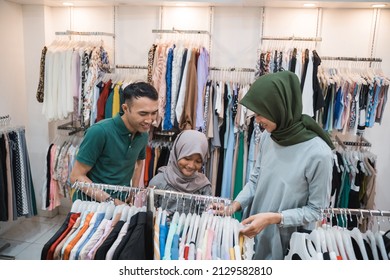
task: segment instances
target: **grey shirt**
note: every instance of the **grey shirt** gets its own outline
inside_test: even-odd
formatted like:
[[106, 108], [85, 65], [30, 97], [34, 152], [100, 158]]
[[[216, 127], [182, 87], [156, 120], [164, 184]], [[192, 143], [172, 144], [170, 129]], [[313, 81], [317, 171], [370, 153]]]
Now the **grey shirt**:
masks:
[[281, 212], [283, 216], [283, 227], [276, 225], [270, 225], [258, 234], [255, 238], [255, 252], [254, 259], [283, 259], [286, 254], [291, 234], [300, 226], [308, 227], [312, 223], [320, 219], [320, 210], [327, 207], [330, 199], [333, 161], [331, 148], [319, 137], [291, 146], [282, 146], [271, 140], [269, 132], [264, 132], [260, 142], [260, 149], [255, 166], [248, 182], [235, 200], [241, 204], [242, 209], [246, 209], [250, 215], [265, 212]]

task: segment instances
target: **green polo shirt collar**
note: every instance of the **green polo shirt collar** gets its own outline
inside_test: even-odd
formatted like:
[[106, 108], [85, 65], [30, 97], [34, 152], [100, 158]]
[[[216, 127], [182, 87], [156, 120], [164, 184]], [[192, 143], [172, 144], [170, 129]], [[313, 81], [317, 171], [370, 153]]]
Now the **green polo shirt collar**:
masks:
[[125, 135], [131, 136], [132, 134], [127, 128], [124, 123], [121, 117], [120, 113], [117, 113], [114, 117], [113, 119], [115, 124], [115, 127], [120, 135], [124, 136]]

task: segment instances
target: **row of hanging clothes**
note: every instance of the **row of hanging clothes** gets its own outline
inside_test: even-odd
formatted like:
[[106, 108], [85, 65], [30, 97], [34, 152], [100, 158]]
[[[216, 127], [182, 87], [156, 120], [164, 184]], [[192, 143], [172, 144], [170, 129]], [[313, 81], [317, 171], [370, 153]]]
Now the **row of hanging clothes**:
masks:
[[[115, 206], [114, 204], [105, 202], [88, 201], [82, 197], [73, 202], [71, 209], [62, 225], [58, 230], [44, 245], [41, 254], [41, 260], [104, 260], [133, 259], [153, 259], [153, 245], [152, 240], [153, 216], [152, 212], [147, 211], [146, 204], [147, 203], [145, 193], [138, 189], [127, 187], [95, 184], [91, 184], [91, 187], [102, 189], [109, 189], [116, 192], [120, 192], [123, 196], [123, 200], [127, 200], [131, 203]], [[75, 189], [81, 186], [79, 182], [74, 185]]]
[[212, 71], [206, 84], [204, 114], [205, 123], [203, 131], [209, 140], [210, 157], [209, 156], [205, 172], [213, 186], [213, 194], [224, 198], [233, 199], [242, 188], [246, 181], [246, 174], [250, 171], [246, 163], [251, 156], [248, 150], [250, 135], [251, 116], [254, 116], [253, 112], [242, 106], [239, 102], [249, 90], [250, 85], [253, 81], [253, 71], [250, 69], [233, 69], [233, 70], [221, 68]]
[[[179, 259], [200, 259], [204, 255], [205, 260], [212, 256], [218, 259], [251, 259], [253, 251], [253, 240], [237, 235], [240, 228], [237, 220], [232, 217], [218, 217], [206, 212], [206, 203], [218, 199], [214, 197], [195, 196], [188, 199], [188, 203], [194, 202], [197, 207], [189, 207], [194, 210], [184, 212], [179, 206], [176, 212], [169, 215], [165, 209], [154, 207], [154, 196], [161, 190], [143, 189], [91, 183], [90, 187], [120, 192], [129, 203], [116, 206], [111, 203], [101, 202], [89, 201], [82, 198], [75, 201], [63, 224], [58, 230], [44, 245], [41, 254], [41, 260], [113, 260], [117, 259], [128, 260], [175, 259], [175, 251], [179, 253], [178, 245], [182, 243], [182, 258], [177, 255]], [[189, 248], [191, 244], [198, 244], [203, 246], [195, 247], [197, 252], [205, 247], [206, 253], [198, 253], [199, 257], [193, 254], [194, 250]], [[169, 192], [169, 199], [174, 199], [188, 194]], [[208, 244], [212, 245], [221, 252], [212, 251]], [[82, 182], [77, 182], [73, 188], [81, 187]], [[235, 249], [234, 254], [230, 255], [231, 248]], [[162, 252], [161, 256], [155, 252]]]
[[53, 141], [50, 143], [46, 153], [44, 173], [45, 171], [45, 179], [42, 188], [42, 205], [40, 206], [42, 210], [52, 211], [61, 205], [63, 198], [71, 199], [70, 190], [71, 185], [70, 180], [70, 175], [75, 162], [77, 152], [82, 139], [82, 135], [65, 135], [61, 133], [58, 133]]
[[[340, 134], [335, 134], [335, 143], [333, 172], [331, 198], [330, 207], [342, 208], [365, 209], [375, 209], [376, 180], [377, 172], [377, 156], [370, 151], [371, 144], [361, 136], [357, 136], [353, 137]], [[350, 225], [357, 227], [364, 232], [368, 227], [368, 221], [364, 220], [359, 223], [355, 215], [353, 216]]]
[[9, 221], [16, 220], [20, 217], [31, 217], [37, 215], [37, 208], [32, 173], [26, 139], [24, 126], [17, 126], [11, 125], [11, 117], [9, 115], [0, 117], [0, 221]]
[[67, 38], [72, 34], [63, 34], [67, 36], [60, 36], [49, 45], [43, 47], [41, 55], [40, 66], [40, 74], [36, 97], [38, 102], [43, 103], [42, 112], [48, 121], [54, 121], [66, 119], [71, 116], [73, 121], [79, 121], [83, 127], [90, 125], [91, 113], [95, 92], [94, 86], [97, 80], [102, 73], [106, 73], [110, 71], [109, 52], [105, 46], [103, 40], [95, 36], [91, 36], [87, 40], [78, 36], [74, 36], [70, 39]]
[[204, 87], [207, 80], [209, 69], [209, 52], [206, 47], [204, 34], [170, 34], [165, 34], [153, 43], [148, 52], [148, 68], [147, 81], [155, 87], [159, 96], [159, 104], [157, 121], [156, 125], [162, 131], [175, 129], [179, 130], [188, 129], [198, 129], [202, 128], [204, 124], [202, 99]]
[[[251, 239], [239, 233], [243, 226], [236, 218], [229, 216], [223, 216], [215, 215], [206, 208], [212, 202], [222, 202], [220, 198], [210, 197], [203, 200], [202, 196], [192, 196], [185, 198], [183, 194], [171, 192], [166, 196], [166, 192], [160, 192], [160, 199], [157, 199], [161, 206], [156, 209], [154, 224], [154, 260], [251, 260], [254, 253], [253, 248], [255, 239]], [[165, 209], [171, 199], [176, 205], [176, 210], [172, 212]], [[160, 190], [154, 190], [155, 193]]]
[[262, 37], [262, 45], [259, 50], [256, 65], [255, 78], [271, 73], [288, 70], [296, 74], [301, 84], [303, 113], [313, 117], [316, 111], [323, 107], [324, 100], [317, 76], [318, 72], [318, 68], [321, 63], [321, 59], [316, 50], [316, 42], [321, 40], [321, 38], [289, 37]]
[[318, 123], [327, 131], [331, 132], [335, 130], [347, 133], [355, 134], [360, 130], [373, 127], [375, 123], [381, 123], [386, 105], [389, 85], [389, 78], [385, 76], [380, 66], [380, 59], [351, 58], [323, 57], [321, 66], [319, 67], [318, 76], [320, 83], [320, 87], [324, 96], [324, 105], [322, 109], [318, 111], [315, 117]]
[[[341, 208], [330, 208], [323, 211], [323, 217], [314, 230], [294, 232], [290, 240], [289, 249], [285, 257], [286, 260], [390, 260], [390, 230], [384, 232], [380, 230], [379, 218], [383, 220], [382, 222], [386, 222], [384, 218], [386, 216], [389, 223], [390, 211]], [[377, 229], [368, 229], [363, 231], [352, 224], [352, 217], [357, 217], [357, 220], [363, 220], [364, 216], [376, 219], [378, 225]], [[332, 223], [336, 216], [338, 223]]]

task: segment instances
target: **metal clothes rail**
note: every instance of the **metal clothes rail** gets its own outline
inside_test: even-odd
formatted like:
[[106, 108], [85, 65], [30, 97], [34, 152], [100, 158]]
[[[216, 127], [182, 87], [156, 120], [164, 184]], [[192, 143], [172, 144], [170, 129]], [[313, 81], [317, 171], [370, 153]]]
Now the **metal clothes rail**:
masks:
[[352, 215], [370, 217], [374, 216], [379, 217], [390, 217], [390, 210], [382, 210], [374, 209], [376, 210], [365, 209], [361, 209], [341, 208], [328, 208], [323, 210], [323, 213], [328, 214], [335, 214], [348, 215]]
[[255, 69], [249, 68], [245, 68], [229, 67], [209, 67], [209, 70], [214, 71], [229, 71], [234, 72], [232, 71], [243, 72], [255, 72]]
[[382, 62], [382, 59], [380, 58], [376, 58], [358, 57], [343, 57], [325, 56], [321, 56], [321, 60], [328, 60], [345, 61], [352, 61], [369, 62]]
[[71, 36], [74, 35], [91, 36], [110, 36], [114, 38], [115, 38], [115, 34], [114, 33], [102, 32], [82, 32], [70, 30], [67, 30], [63, 32], [55, 32], [55, 35], [67, 35]]
[[260, 39], [263, 40], [267, 40], [284, 41], [312, 41], [317, 42], [322, 41], [322, 38], [320, 37], [298, 37], [294, 36], [282, 37], [264, 36]]
[[231, 205], [231, 200], [229, 199], [217, 197], [195, 194], [178, 192], [174, 191], [166, 190], [156, 189], [152, 187], [143, 189], [142, 188], [138, 188], [127, 186], [118, 185], [102, 184], [96, 183], [82, 182], [76, 181], [72, 186], [72, 188], [76, 188], [89, 187], [96, 188], [100, 190], [110, 190], [122, 192], [127, 191], [129, 192], [134, 191], [147, 191], [147, 202], [148, 200], [147, 207], [149, 211], [155, 212], [154, 205], [154, 199], [156, 195], [163, 196], [167, 196], [171, 198], [176, 198], [175, 197], [179, 198], [192, 199], [196, 201], [223, 203], [225, 205]]
[[116, 64], [115, 69], [148, 69], [148, 66], [138, 65], [117, 65]]
[[154, 29], [153, 28], [152, 33], [171, 33], [188, 34], [201, 34], [210, 35], [209, 31], [203, 30], [182, 30], [173, 28], [171, 29]]

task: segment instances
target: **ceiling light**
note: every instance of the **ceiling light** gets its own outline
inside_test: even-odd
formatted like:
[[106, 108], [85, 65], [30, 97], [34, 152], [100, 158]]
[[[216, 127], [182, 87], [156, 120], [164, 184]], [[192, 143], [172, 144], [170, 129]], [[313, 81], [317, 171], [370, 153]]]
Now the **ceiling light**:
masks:
[[371, 5], [373, 8], [381, 8], [386, 7], [386, 4], [375, 4]]
[[306, 3], [302, 5], [304, 6], [302, 7], [314, 7], [317, 5], [313, 3]]
[[74, 4], [70, 2], [63, 2], [62, 4], [65, 6], [74, 6]]

